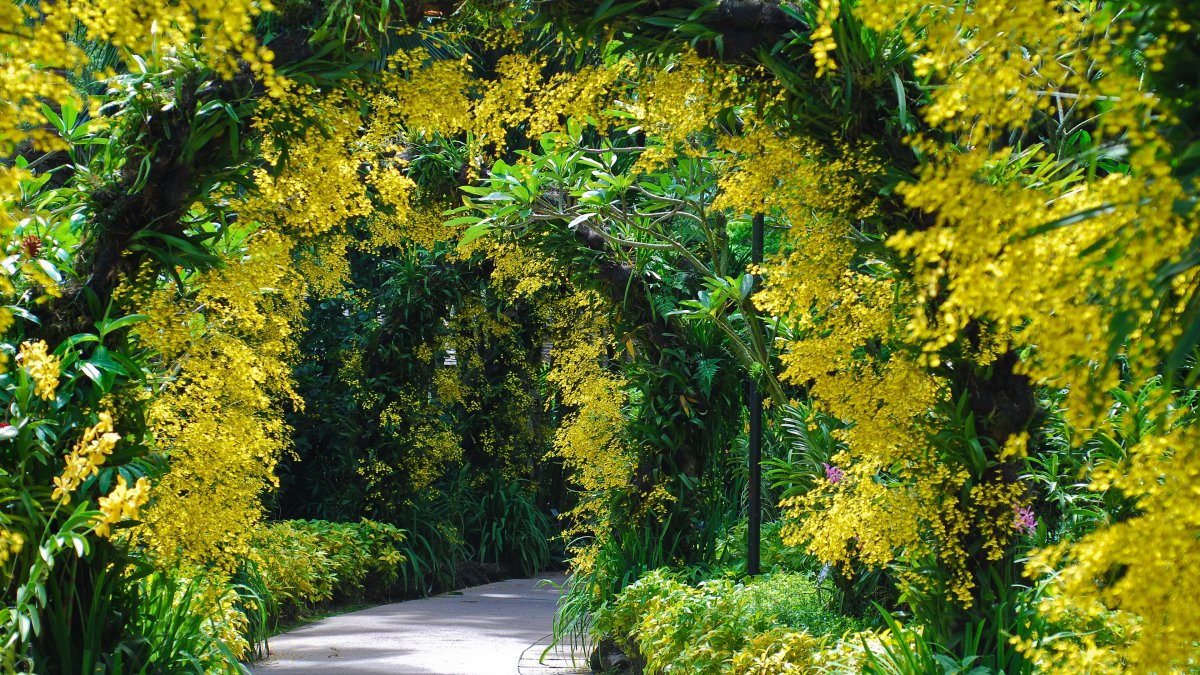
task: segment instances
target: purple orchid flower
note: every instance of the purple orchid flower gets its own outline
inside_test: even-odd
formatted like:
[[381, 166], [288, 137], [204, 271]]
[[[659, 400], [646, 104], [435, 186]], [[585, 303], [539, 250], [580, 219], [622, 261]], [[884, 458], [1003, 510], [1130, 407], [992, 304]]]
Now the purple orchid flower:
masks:
[[826, 477], [830, 482], [835, 484], [843, 480], [845, 475], [843, 470], [836, 466], [823, 462], [822, 464], [825, 470]]
[[1036, 532], [1038, 523], [1037, 519], [1033, 512], [1030, 508], [1014, 503], [1014, 526], [1020, 534], [1030, 535]]

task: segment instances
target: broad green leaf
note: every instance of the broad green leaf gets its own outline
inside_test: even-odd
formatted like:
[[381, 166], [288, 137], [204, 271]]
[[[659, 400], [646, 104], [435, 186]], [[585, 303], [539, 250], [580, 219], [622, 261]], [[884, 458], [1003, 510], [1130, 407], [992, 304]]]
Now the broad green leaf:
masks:
[[466, 245], [474, 241], [480, 237], [488, 233], [492, 228], [491, 224], [486, 222], [480, 222], [466, 229], [459, 241], [459, 245]]

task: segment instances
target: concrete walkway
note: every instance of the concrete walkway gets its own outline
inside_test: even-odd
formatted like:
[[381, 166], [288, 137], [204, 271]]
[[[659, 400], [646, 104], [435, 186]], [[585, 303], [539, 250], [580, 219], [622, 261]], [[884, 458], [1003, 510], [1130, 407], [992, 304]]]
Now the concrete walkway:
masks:
[[[256, 665], [253, 671], [264, 675], [334, 673], [350, 675], [551, 675], [587, 672], [585, 656], [576, 657], [574, 664], [570, 653], [552, 653], [540, 664], [539, 657], [547, 644], [558, 594], [554, 586], [538, 585], [538, 579], [519, 579], [495, 583], [428, 598], [391, 604], [333, 617], [297, 628], [270, 640], [271, 658]], [[550, 579], [560, 585], [565, 578], [551, 575]]]

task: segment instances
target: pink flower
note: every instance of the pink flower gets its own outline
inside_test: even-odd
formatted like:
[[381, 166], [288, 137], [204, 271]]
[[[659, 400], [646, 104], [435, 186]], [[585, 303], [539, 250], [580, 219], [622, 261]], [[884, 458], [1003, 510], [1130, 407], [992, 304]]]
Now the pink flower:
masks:
[[1037, 528], [1038, 522], [1033, 512], [1030, 508], [1014, 503], [1014, 510], [1015, 514], [1014, 521], [1014, 527], [1020, 533], [1027, 535], [1031, 535], [1035, 533]]
[[822, 464], [825, 470], [826, 477], [830, 482], [835, 484], [844, 479], [844, 471], [836, 466], [823, 462]]

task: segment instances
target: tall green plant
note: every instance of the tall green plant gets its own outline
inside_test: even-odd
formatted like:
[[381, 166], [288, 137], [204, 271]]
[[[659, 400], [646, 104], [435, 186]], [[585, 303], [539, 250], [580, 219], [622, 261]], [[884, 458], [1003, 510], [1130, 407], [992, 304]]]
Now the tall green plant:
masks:
[[7, 539], [5, 605], [0, 611], [5, 662], [22, 662], [63, 673], [90, 673], [108, 663], [119, 646], [136, 599], [134, 588], [139, 562], [120, 537], [103, 536], [104, 529], [118, 532], [124, 525], [100, 503], [119, 484], [131, 487], [155, 470], [148, 454], [143, 423], [136, 415], [115, 420], [116, 435], [101, 436], [109, 410], [120, 402], [129, 402], [144, 375], [136, 354], [120, 331], [141, 318], [132, 316], [98, 322], [95, 333], [77, 333], [48, 353], [36, 349], [38, 344], [17, 338], [7, 345], [9, 353], [19, 353], [17, 366], [0, 375], [0, 401], [6, 420], [2, 425], [0, 496], [6, 506], [0, 518]]

